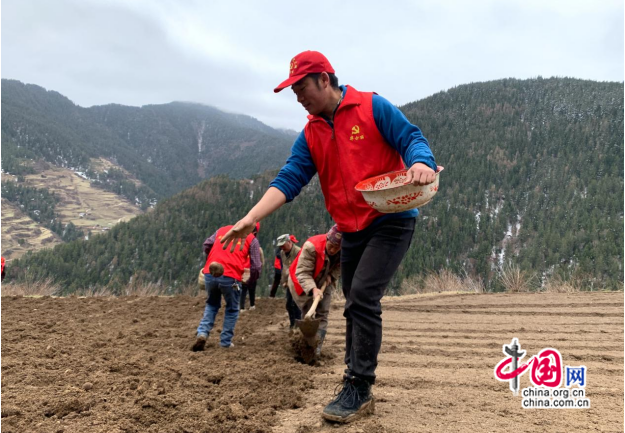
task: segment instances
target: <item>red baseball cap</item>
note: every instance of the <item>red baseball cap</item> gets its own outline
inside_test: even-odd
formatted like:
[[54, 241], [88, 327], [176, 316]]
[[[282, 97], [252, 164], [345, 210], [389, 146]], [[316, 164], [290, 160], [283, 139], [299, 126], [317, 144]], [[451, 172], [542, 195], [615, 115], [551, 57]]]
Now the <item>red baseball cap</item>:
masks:
[[319, 52], [315, 51], [304, 51], [293, 58], [290, 63], [290, 67], [289, 78], [281, 83], [279, 86], [274, 89], [275, 94], [279, 92], [283, 89], [292, 85], [303, 78], [308, 74], [325, 72], [330, 73], [336, 73], [327, 58]]

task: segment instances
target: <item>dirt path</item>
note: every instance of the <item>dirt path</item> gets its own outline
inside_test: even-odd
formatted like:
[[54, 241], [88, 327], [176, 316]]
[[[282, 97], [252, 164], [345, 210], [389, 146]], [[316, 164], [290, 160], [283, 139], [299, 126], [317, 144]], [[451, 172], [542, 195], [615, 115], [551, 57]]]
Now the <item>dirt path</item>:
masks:
[[[320, 415], [342, 373], [343, 327], [340, 304], [333, 307], [326, 353], [321, 366], [311, 367], [295, 363], [289, 348], [283, 300], [259, 299], [256, 310], [244, 313], [237, 325], [234, 349], [219, 349], [217, 334], [211, 335], [207, 351], [199, 353], [189, 351], [205, 300], [198, 298], [2, 298], [2, 432], [272, 432], [276, 433], [464, 431], [623, 431], [623, 293], [566, 295], [445, 295], [387, 298], [384, 303], [384, 340], [375, 388], [376, 415], [347, 426], [336, 426], [321, 421]], [[500, 349], [516, 336], [530, 356], [549, 346], [561, 352], [564, 365], [587, 365], [587, 388], [591, 410], [522, 410], [520, 397], [513, 397], [506, 383], [495, 381], [492, 368], [504, 357]], [[521, 378], [521, 387], [529, 386], [527, 374]], [[217, 320], [217, 329], [224, 319], [221, 313]]]

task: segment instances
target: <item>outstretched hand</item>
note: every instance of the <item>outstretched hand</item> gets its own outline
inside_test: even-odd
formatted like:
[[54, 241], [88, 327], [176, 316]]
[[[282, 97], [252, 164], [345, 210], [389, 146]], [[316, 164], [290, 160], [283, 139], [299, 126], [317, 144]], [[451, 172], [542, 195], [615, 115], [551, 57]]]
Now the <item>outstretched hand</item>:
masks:
[[[236, 223], [224, 236], [220, 241], [223, 245], [224, 250], [228, 248], [229, 244], [233, 244], [231, 246], [230, 252], [234, 252], [237, 244], [237, 240], [239, 239], [243, 240], [253, 231], [256, 223], [252, 218], [246, 216]], [[243, 250], [245, 242], [241, 240], [240, 245], [240, 250]]]
[[407, 178], [404, 184], [422, 185], [426, 185], [430, 184], [434, 182], [436, 178], [436, 173], [430, 167], [423, 163], [414, 163], [407, 172]]

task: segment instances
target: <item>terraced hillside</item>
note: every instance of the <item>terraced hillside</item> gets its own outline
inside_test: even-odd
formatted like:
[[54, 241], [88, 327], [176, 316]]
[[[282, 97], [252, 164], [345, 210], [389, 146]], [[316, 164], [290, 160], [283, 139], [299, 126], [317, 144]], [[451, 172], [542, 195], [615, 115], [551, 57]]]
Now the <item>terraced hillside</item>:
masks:
[[[20, 185], [48, 190], [60, 199], [54, 210], [63, 225], [71, 223], [86, 234], [96, 234], [105, 232], [119, 222], [127, 221], [135, 216], [143, 213], [140, 208], [121, 196], [95, 187], [87, 180], [68, 169], [48, 165], [45, 169], [41, 168], [34, 174], [25, 175]], [[17, 259], [29, 250], [36, 251], [62, 243], [60, 236], [52, 232], [41, 223], [34, 220], [20, 210], [19, 205], [2, 199], [2, 254], [6, 259]], [[3, 181], [16, 181], [17, 177], [3, 173]]]

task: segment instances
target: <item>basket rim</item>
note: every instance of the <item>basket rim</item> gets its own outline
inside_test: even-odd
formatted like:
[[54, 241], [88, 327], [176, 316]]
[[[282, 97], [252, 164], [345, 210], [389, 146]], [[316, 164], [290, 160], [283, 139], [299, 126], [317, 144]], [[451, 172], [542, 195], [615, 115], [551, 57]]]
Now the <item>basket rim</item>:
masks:
[[[354, 189], [360, 192], [388, 191], [396, 188], [400, 188], [411, 184], [392, 185], [386, 188], [381, 189], [373, 191], [364, 187], [364, 185], [370, 183], [375, 179], [380, 178], [391, 175], [400, 174], [406, 174], [409, 169], [401, 169], [403, 170], [398, 170], [384, 173], [370, 177], [357, 183]], [[437, 166], [436, 177], [438, 178], [439, 174], [444, 170], [444, 166]], [[428, 186], [426, 185], [419, 185], [422, 186]]]

